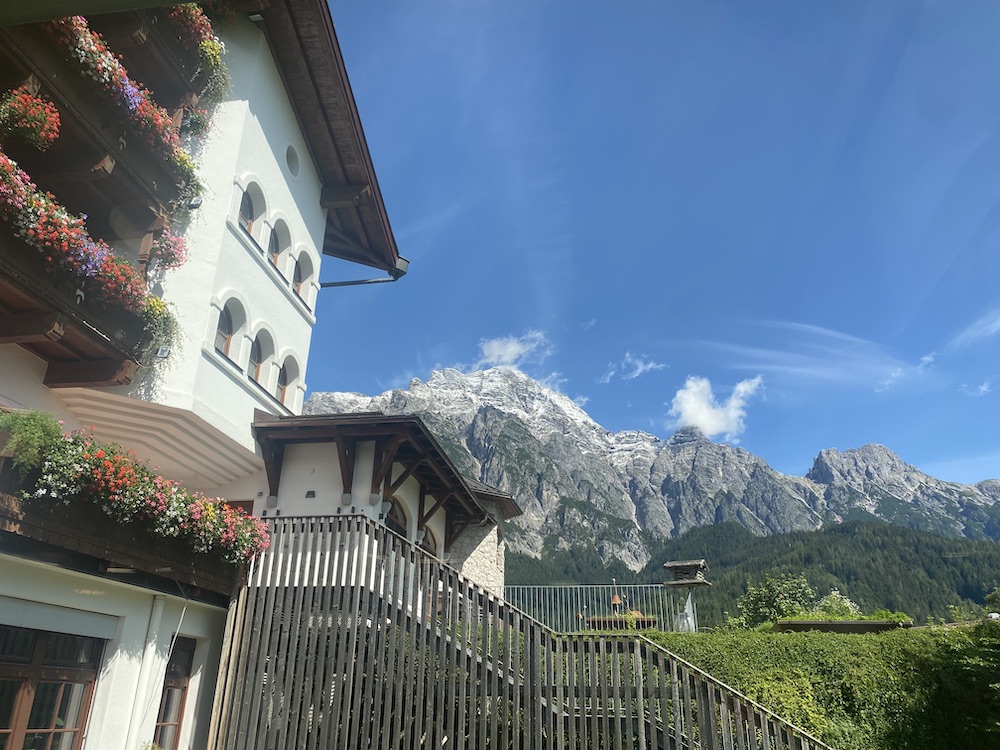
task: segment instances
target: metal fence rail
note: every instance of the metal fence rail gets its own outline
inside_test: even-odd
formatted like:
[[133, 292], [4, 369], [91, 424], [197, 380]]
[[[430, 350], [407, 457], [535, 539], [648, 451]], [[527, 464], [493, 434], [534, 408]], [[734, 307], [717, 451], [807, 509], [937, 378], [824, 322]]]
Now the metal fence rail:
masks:
[[563, 586], [517, 585], [505, 586], [504, 593], [506, 601], [556, 632], [570, 632], [594, 629], [602, 630], [617, 629], [642, 629], [649, 628], [666, 631], [674, 631], [679, 609], [683, 609], [684, 601], [674, 592], [661, 585], [615, 584], [567, 585]]
[[449, 748], [620, 750], [694, 748], [701, 750], [828, 750], [827, 746], [638, 634], [558, 634], [372, 520], [360, 516], [271, 519], [271, 547], [254, 565], [231, 605], [208, 746], [214, 750], [321, 750]]

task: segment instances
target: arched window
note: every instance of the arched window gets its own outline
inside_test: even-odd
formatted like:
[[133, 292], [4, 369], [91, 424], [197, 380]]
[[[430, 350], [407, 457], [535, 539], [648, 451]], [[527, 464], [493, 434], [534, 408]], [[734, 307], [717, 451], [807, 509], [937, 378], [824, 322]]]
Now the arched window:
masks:
[[253, 199], [248, 191], [244, 191], [242, 197], [239, 212], [238, 220], [239, 226], [249, 233], [251, 233], [253, 228], [253, 224], [256, 219], [256, 213]]
[[268, 248], [268, 258], [272, 265], [279, 267], [279, 262], [282, 248], [281, 247], [281, 242], [276, 231], [272, 231], [270, 236]]
[[400, 503], [394, 498], [391, 499], [392, 506], [385, 518], [385, 525], [389, 528], [405, 538], [407, 537], [407, 521], [405, 513]]
[[276, 397], [280, 403], [285, 404], [286, 400], [289, 378], [288, 369], [287, 365], [284, 364], [280, 367], [277, 379]]
[[228, 357], [230, 352], [234, 331], [233, 319], [228, 304], [220, 313], [215, 338], [215, 350]]
[[422, 530], [424, 534], [419, 546], [433, 556], [437, 557], [439, 554], [436, 537], [431, 529], [425, 526]]
[[248, 369], [248, 373], [253, 380], [260, 384], [263, 359], [263, 355], [261, 339], [258, 335], [254, 340], [250, 350]]
[[304, 281], [304, 274], [301, 261], [297, 259], [295, 263], [292, 282], [295, 293], [301, 297], [302, 295], [302, 285]]

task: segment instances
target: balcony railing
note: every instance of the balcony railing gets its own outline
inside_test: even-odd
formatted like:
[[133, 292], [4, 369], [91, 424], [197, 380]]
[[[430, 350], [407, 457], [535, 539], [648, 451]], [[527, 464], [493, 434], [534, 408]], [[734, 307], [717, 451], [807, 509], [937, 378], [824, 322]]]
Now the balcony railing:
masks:
[[15, 235], [9, 225], [0, 223], [0, 343], [17, 343], [49, 363], [45, 383], [51, 387], [89, 385], [118, 385], [130, 382], [135, 372], [140, 353], [148, 340], [144, 318], [123, 308], [100, 304], [89, 297], [85, 279], [73, 275], [48, 272], [42, 255]]

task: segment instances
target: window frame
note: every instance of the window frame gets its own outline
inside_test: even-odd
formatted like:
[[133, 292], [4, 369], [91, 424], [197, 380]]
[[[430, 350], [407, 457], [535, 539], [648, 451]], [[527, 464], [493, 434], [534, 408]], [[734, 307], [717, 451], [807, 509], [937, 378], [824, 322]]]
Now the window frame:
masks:
[[[176, 635], [171, 654], [167, 664], [157, 717], [154, 726], [153, 742], [164, 750], [178, 750], [182, 730], [184, 723], [184, 716], [197, 645], [196, 639]], [[175, 721], [165, 721], [164, 712], [167, 707], [171, 691], [180, 691]], [[173, 660], [179, 656], [186, 656], [186, 665], [177, 665], [183, 667], [176, 673], [171, 675], [171, 667], [178, 664]], [[164, 734], [169, 727], [173, 729], [173, 742], [167, 745], [163, 744]]]
[[[42, 748], [50, 749], [55, 735], [73, 734], [71, 750], [79, 750], [82, 746], [86, 732], [93, 696], [102, 663], [106, 641], [98, 638], [9, 626], [0, 626], [0, 633], [4, 630], [30, 633], [33, 639], [28, 660], [0, 657], [0, 682], [19, 682], [11, 709], [10, 727], [0, 728], [0, 734], [9, 750], [23, 746], [28, 737], [44, 737]], [[67, 637], [82, 639], [92, 650], [90, 661], [78, 664], [46, 658], [46, 650], [54, 638]], [[39, 685], [59, 684], [48, 727], [29, 727]], [[75, 727], [58, 727], [59, 713], [67, 686], [82, 685], [83, 689], [77, 706]]]
[[[216, 328], [214, 347], [217, 352], [226, 357], [230, 358], [231, 345], [235, 334], [233, 318], [227, 303], [221, 310]], [[220, 347], [220, 338], [222, 345]]]

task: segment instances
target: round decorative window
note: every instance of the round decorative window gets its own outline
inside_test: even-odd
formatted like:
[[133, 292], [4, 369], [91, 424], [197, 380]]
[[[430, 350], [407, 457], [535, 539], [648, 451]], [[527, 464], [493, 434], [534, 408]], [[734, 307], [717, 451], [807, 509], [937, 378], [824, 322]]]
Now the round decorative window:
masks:
[[298, 154], [295, 148], [292, 145], [288, 145], [286, 152], [286, 162], [289, 172], [293, 177], [297, 177], [300, 169], [300, 163]]

